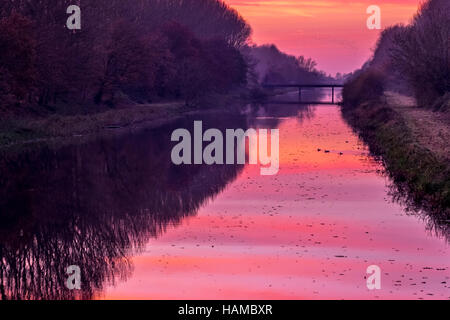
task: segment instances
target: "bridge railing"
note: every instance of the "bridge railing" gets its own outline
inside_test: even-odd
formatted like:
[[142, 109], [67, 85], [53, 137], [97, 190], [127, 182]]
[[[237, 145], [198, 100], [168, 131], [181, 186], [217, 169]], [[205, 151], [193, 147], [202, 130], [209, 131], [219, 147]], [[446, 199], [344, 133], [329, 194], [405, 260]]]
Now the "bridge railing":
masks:
[[335, 102], [335, 88], [341, 88], [345, 86], [342, 84], [263, 84], [261, 87], [270, 89], [271, 88], [298, 88], [299, 94], [299, 103], [302, 103], [302, 89], [305, 88], [331, 88], [332, 90], [332, 102], [330, 103], [334, 104]]

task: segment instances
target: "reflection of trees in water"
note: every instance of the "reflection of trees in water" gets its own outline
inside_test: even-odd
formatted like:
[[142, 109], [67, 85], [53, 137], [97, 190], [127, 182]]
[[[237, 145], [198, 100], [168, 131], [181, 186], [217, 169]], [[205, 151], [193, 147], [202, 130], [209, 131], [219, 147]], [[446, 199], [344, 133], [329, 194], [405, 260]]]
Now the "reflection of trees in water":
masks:
[[418, 216], [425, 222], [428, 230], [439, 237], [443, 237], [450, 242], [450, 221], [448, 215], [448, 207], [444, 208], [440, 205], [431, 203], [423, 198], [423, 196], [412, 190], [404, 180], [398, 175], [388, 169], [389, 167], [386, 163], [379, 149], [367, 138], [365, 134], [353, 126], [351, 120], [344, 112], [343, 118], [349, 125], [354, 133], [358, 136], [363, 144], [367, 146], [374, 160], [382, 166], [383, 170], [380, 170], [380, 174], [389, 179], [388, 188], [388, 193], [394, 202], [400, 204], [407, 214]]
[[[176, 225], [186, 216], [193, 215], [209, 199], [222, 191], [224, 187], [238, 175], [242, 166], [173, 166], [170, 157], [171, 148], [170, 137], [173, 128], [166, 127], [126, 136], [119, 136], [75, 146], [57, 148], [43, 147], [34, 150], [30, 149], [8, 159], [4, 158], [0, 161], [0, 293], [2, 299], [53, 299], [90, 298], [103, 289], [104, 285], [128, 278], [133, 269], [128, 256], [143, 248], [151, 237], [156, 237], [169, 225]], [[82, 291], [70, 291], [65, 286], [67, 276], [64, 270], [71, 265], [79, 265], [82, 273]], [[228, 119], [221, 117], [219, 126], [211, 120], [204, 122], [211, 127], [222, 128], [244, 128], [246, 122], [241, 119]], [[192, 121], [184, 123], [176, 123], [174, 127], [192, 127]]]
[[445, 238], [446, 241], [450, 242], [450, 228], [449, 221], [443, 217], [440, 211], [441, 209], [436, 207], [431, 204], [424, 201], [419, 201], [412, 191], [410, 189], [406, 183], [396, 180], [395, 176], [387, 170], [384, 161], [381, 157], [371, 153], [374, 161], [380, 165], [382, 169], [376, 171], [386, 179], [388, 191], [387, 193], [391, 198], [393, 202], [398, 204], [402, 207], [406, 214], [416, 216], [424, 222], [428, 231], [440, 238]]
[[[388, 195], [392, 198], [394, 202], [402, 206], [407, 214], [415, 215], [425, 222], [427, 230], [439, 237], [445, 238], [447, 242], [450, 242], [450, 225], [448, 220], [443, 220], [439, 218], [439, 211], [431, 205], [423, 201], [422, 202], [418, 201], [412, 194], [407, 185], [400, 183], [391, 182], [388, 186]], [[388, 173], [385, 174], [388, 175], [392, 178]]]

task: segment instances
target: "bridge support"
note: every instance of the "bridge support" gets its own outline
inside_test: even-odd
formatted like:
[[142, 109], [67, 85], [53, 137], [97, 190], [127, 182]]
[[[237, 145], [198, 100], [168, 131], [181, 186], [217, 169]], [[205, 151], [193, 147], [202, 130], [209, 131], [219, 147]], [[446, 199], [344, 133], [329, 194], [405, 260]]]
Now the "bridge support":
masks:
[[334, 95], [335, 97], [334, 91], [334, 87], [332, 87], [332, 102], [334, 105]]
[[302, 87], [297, 88], [299, 89], [299, 102], [302, 102]]

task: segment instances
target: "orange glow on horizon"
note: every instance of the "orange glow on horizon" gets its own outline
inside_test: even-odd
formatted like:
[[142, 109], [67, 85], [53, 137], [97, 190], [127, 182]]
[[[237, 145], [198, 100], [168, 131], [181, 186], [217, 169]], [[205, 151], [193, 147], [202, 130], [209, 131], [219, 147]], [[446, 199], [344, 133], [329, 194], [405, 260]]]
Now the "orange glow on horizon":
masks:
[[285, 0], [281, 1], [267, 0], [223, 0], [235, 9], [249, 22], [253, 29], [252, 41], [257, 44], [274, 43], [283, 51], [296, 56], [301, 55], [312, 58], [318, 62], [318, 68], [333, 75], [338, 72], [345, 73], [353, 71], [361, 66], [371, 55], [380, 31], [367, 29], [366, 22], [369, 16], [366, 12], [367, 7], [374, 4], [380, 6], [381, 10], [382, 28], [401, 23], [408, 23], [416, 12], [421, 0], [361, 0], [357, 1], [341, 0], [321, 0], [313, 1]]

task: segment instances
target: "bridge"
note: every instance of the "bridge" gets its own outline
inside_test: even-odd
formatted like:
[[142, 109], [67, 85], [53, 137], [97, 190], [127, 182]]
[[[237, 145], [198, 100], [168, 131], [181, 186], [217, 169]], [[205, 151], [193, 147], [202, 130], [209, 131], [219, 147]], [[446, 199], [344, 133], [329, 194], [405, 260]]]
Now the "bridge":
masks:
[[[298, 88], [299, 96], [299, 101], [294, 103], [307, 104], [335, 104], [335, 88], [342, 88], [345, 86], [341, 84], [262, 84], [263, 88], [271, 89], [280, 88]], [[331, 88], [332, 90], [332, 99], [331, 103], [323, 102], [303, 102], [302, 99], [302, 89], [305, 88]]]

